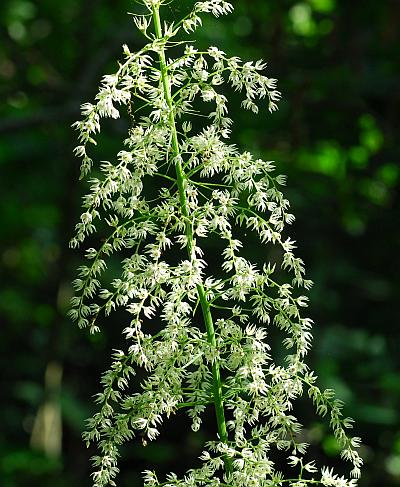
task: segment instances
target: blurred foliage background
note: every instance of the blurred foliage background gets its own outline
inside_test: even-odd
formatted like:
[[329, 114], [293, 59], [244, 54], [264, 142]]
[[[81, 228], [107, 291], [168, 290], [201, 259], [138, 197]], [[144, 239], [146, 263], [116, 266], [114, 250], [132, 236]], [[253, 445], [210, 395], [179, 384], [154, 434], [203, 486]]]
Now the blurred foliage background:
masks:
[[[287, 194], [297, 218], [293, 231], [314, 286], [311, 292], [311, 316], [316, 320], [314, 349], [309, 359], [325, 387], [333, 386], [347, 405], [346, 412], [357, 420], [356, 434], [363, 436], [365, 465], [361, 487], [400, 486], [400, 396], [398, 307], [399, 297], [399, 177], [400, 79], [399, 46], [400, 4], [398, 0], [378, 2], [371, 0], [236, 0], [234, 14], [221, 20], [208, 19], [197, 35], [200, 43], [216, 45], [228, 53], [250, 59], [261, 57], [269, 62], [268, 74], [279, 79], [283, 97], [278, 114], [269, 115], [265, 109], [258, 117], [242, 111], [234, 96], [230, 114], [235, 121], [233, 136], [238, 145], [277, 162], [280, 171], [289, 175]], [[109, 359], [109, 349], [119, 342], [120, 320], [109, 318], [106, 333], [91, 337], [75, 328], [66, 317], [75, 270], [83, 256], [67, 249], [85, 186], [78, 184], [78, 161], [71, 155], [76, 137], [69, 125], [79, 117], [79, 104], [93, 98], [102, 73], [113, 72], [124, 42], [133, 50], [143, 44], [127, 12], [136, 8], [129, 0], [2, 0], [0, 7], [0, 177], [1, 182], [0, 269], [1, 372], [0, 483], [3, 487], [36, 486], [90, 486], [89, 458], [92, 453], [80, 441], [85, 419], [94, 409], [91, 396], [99, 390], [99, 376]], [[153, 466], [165, 471], [179, 469], [183, 461], [196, 455], [204, 437], [186, 433], [188, 424], [175, 425], [166, 424], [161, 439], [143, 449], [139, 441], [126, 447], [120, 486], [140, 486], [140, 470]], [[110, 128], [103, 140], [104, 159], [111, 158], [128, 124], [123, 119]], [[326, 429], [305, 407], [308, 441], [318, 442]], [[337, 448], [329, 433], [322, 441], [322, 452], [333, 465], [337, 460]], [[178, 18], [187, 10], [188, 0], [183, 0], [165, 9], [170, 18]]]

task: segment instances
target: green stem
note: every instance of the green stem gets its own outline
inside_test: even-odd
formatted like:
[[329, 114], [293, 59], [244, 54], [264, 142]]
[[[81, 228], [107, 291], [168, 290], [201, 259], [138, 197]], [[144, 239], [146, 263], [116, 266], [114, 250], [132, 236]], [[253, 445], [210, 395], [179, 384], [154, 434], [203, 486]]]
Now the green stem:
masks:
[[[172, 145], [181, 209], [186, 222], [187, 251], [190, 260], [193, 258], [194, 239], [192, 226], [190, 221], [185, 188], [186, 188], [187, 180], [181, 164], [180, 150], [175, 120], [173, 108], [173, 103], [165, 56], [164, 47], [163, 45], [158, 52], [159, 57], [161, 77], [165, 99], [169, 109], [169, 123], [171, 131]], [[222, 394], [222, 385], [219, 364], [217, 360], [212, 364], [213, 390], [213, 400], [215, 408], [218, 431], [221, 442], [227, 443], [228, 439], [224, 408]], [[216, 349], [216, 339], [214, 325], [209, 305], [204, 288], [202, 284], [197, 284], [197, 290], [202, 311], [209, 344]], [[152, 10], [156, 36], [158, 40], [162, 40], [163, 36], [159, 11], [159, 5], [153, 5]], [[225, 458], [224, 462], [226, 471], [229, 475], [232, 471], [232, 463], [229, 458]]]

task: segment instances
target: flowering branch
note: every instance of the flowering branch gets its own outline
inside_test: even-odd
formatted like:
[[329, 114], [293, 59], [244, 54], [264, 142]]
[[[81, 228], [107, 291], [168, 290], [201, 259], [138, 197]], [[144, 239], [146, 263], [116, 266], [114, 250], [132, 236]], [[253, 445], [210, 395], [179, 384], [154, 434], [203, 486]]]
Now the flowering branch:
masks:
[[[70, 315], [82, 327], [88, 327], [92, 333], [99, 332], [102, 318], [121, 306], [130, 318], [122, 331], [127, 341], [127, 350], [114, 351], [112, 364], [102, 377], [103, 390], [96, 398], [100, 410], [90, 419], [83, 439], [97, 444], [100, 452], [94, 459], [93, 487], [113, 486], [118, 472], [119, 446], [140, 434], [148, 442], [159, 436], [159, 424], [184, 409], [192, 420], [192, 430], [199, 431], [204, 411], [213, 404], [219, 436], [205, 444], [200, 467], [189, 470], [182, 480], [172, 473], [161, 483], [153, 471], [144, 472], [145, 486], [230, 486], [234, 487], [287, 485], [295, 487], [317, 484], [327, 486], [356, 487], [362, 461], [358, 453], [359, 439], [346, 435], [353, 421], [342, 417], [342, 403], [335, 398], [331, 390], [321, 391], [304, 360], [311, 345], [311, 320], [303, 317], [301, 309], [307, 306], [307, 298], [297, 292], [299, 288], [309, 289], [312, 282], [304, 278], [304, 262], [294, 254], [295, 242], [283, 234], [294, 219], [281, 189], [287, 178], [274, 174], [274, 163], [256, 158], [228, 143], [232, 121], [228, 116], [227, 99], [221, 88], [225, 83], [244, 94], [242, 105], [257, 114], [259, 100], [266, 99], [269, 112], [276, 111], [280, 93], [276, 88], [277, 81], [262, 74], [265, 62], [245, 62], [214, 47], [198, 52], [192, 44], [184, 45], [181, 57], [166, 59], [168, 48], [181, 46], [183, 41], [175, 40], [181, 31], [190, 33], [200, 26], [203, 12], [217, 16], [232, 12], [231, 4], [222, 0], [199, 1], [178, 24], [161, 22], [160, 9], [165, 0], [142, 0], [149, 14], [135, 17], [135, 24], [149, 42], [136, 54], [124, 46], [125, 59], [115, 74], [104, 76], [95, 104], [87, 103], [82, 106], [83, 120], [75, 123], [80, 142], [74, 153], [82, 159], [82, 178], [90, 172], [93, 164], [89, 148], [94, 143], [103, 118], [118, 118], [123, 105], [134, 123], [115, 162], [104, 161], [99, 168], [103, 176], [91, 178], [90, 193], [84, 197], [84, 210], [70, 245], [77, 247], [97, 231], [96, 224], [101, 217], [111, 230], [98, 249], [88, 247], [86, 255], [91, 264], [80, 267]], [[305, 387], [320, 416], [330, 415], [330, 425], [345, 458], [353, 464], [351, 481], [337, 475], [329, 467], [319, 467], [309, 458], [308, 445], [301, 441], [302, 426], [292, 413], [294, 401], [301, 396]], [[245, 257], [244, 244], [234, 235], [240, 225], [258, 237], [261, 245], [278, 246], [280, 257], [260, 265]], [[285, 365], [276, 364], [266, 337], [273, 324], [286, 335], [282, 343], [287, 352]], [[219, 243], [222, 262], [219, 268], [209, 269], [207, 247], [200, 244], [211, 235]], [[273, 450], [287, 451], [287, 464], [297, 470], [297, 476], [285, 479], [273, 461]], [[122, 254], [120, 275], [107, 283], [105, 272], [111, 254]], [[127, 391], [137, 368], [144, 368], [146, 375], [139, 393]]]
[[[169, 121], [171, 130], [172, 146], [172, 155], [175, 162], [176, 177], [182, 214], [185, 220], [185, 233], [187, 241], [187, 251], [189, 260], [197, 257], [193, 255], [194, 245], [193, 232], [189, 214], [186, 196], [186, 177], [181, 164], [181, 157], [175, 121], [173, 106], [170, 89], [170, 84], [165, 57], [164, 48], [159, 51], [161, 78], [164, 92], [164, 96], [169, 110]], [[213, 393], [219, 437], [222, 442], [226, 443], [228, 439], [222, 395], [222, 388], [219, 364], [217, 360], [212, 363]], [[208, 342], [212, 348], [216, 348], [216, 339], [213, 321], [209, 305], [203, 285], [199, 282], [196, 286], [206, 329]], [[162, 40], [163, 36], [159, 11], [160, 5], [154, 4], [152, 10], [153, 18], [157, 39]], [[226, 457], [225, 462], [226, 470], [229, 475], [232, 471], [232, 465], [230, 459]]]

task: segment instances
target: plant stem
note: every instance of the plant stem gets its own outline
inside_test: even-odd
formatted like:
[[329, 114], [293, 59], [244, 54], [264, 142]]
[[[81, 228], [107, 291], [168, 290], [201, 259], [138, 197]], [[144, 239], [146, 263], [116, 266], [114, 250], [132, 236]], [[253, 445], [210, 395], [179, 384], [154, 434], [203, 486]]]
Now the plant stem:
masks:
[[[171, 131], [172, 145], [179, 196], [182, 213], [185, 220], [185, 231], [187, 239], [187, 250], [189, 259], [193, 258], [194, 239], [192, 226], [190, 220], [185, 191], [187, 180], [181, 164], [180, 150], [174, 115], [170, 84], [165, 57], [164, 47], [162, 44], [158, 52], [160, 64], [161, 77], [165, 99], [169, 109], [169, 123]], [[216, 359], [212, 366], [213, 388], [213, 400], [215, 408], [218, 431], [221, 442], [227, 443], [228, 437], [222, 395], [222, 385], [219, 364]], [[197, 284], [197, 290], [203, 316], [209, 344], [216, 349], [216, 339], [214, 325], [209, 305], [204, 288], [202, 284]], [[155, 28], [156, 38], [161, 41], [163, 36], [159, 11], [159, 5], [155, 4], [152, 8], [153, 19]], [[230, 459], [225, 457], [224, 461], [227, 474], [232, 473], [232, 463]]]

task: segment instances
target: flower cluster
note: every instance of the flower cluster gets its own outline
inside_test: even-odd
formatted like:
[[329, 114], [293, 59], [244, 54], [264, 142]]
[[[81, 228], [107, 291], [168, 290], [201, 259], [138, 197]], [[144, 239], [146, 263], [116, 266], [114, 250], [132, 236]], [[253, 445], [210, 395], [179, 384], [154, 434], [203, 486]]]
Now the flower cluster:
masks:
[[[243, 93], [243, 108], [257, 112], [262, 99], [272, 113], [280, 96], [275, 79], [263, 75], [265, 62], [245, 62], [214, 47], [199, 52], [192, 44], [185, 46], [180, 57], [168, 60], [165, 54], [180, 30], [191, 32], [200, 25], [202, 12], [219, 16], [231, 12], [232, 5], [222, 0], [197, 1], [192, 11], [177, 24], [160, 23], [161, 0], [143, 0], [151, 16], [136, 17], [136, 25], [150, 42], [136, 54], [124, 46], [125, 59], [115, 74], [104, 77], [94, 104], [82, 105], [83, 120], [73, 124], [79, 133], [79, 145], [74, 151], [82, 160], [82, 178], [90, 172], [93, 162], [88, 154], [87, 143], [94, 144], [103, 117], [118, 118], [122, 107], [133, 116], [131, 129], [114, 162], [103, 161], [97, 176], [90, 179], [90, 189], [83, 202], [84, 209], [70, 246], [78, 247], [92, 237], [101, 218], [110, 230], [99, 247], [86, 249], [88, 264], [80, 267], [70, 314], [73, 320], [93, 333], [99, 332], [101, 319], [119, 307], [126, 311], [127, 322], [121, 331], [126, 339], [126, 350], [114, 351], [112, 365], [102, 376], [102, 391], [96, 398], [100, 410], [89, 420], [84, 440], [98, 443], [99, 453], [94, 459], [93, 486], [115, 485], [120, 445], [138, 435], [150, 442], [159, 435], [159, 424], [182, 409], [191, 418], [193, 431], [199, 430], [205, 410], [214, 407], [219, 438], [204, 445], [200, 467], [190, 470], [182, 480], [172, 473], [162, 482], [152, 470], [144, 473], [145, 486], [196, 486], [269, 487], [286, 484], [295, 487], [314, 485], [354, 487], [360, 472], [359, 440], [346, 434], [353, 421], [342, 416], [342, 404], [330, 390], [321, 391], [304, 360], [311, 343], [311, 320], [302, 315], [308, 299], [301, 292], [313, 284], [304, 277], [304, 262], [294, 254], [295, 242], [285, 232], [294, 219], [282, 190], [286, 177], [275, 174], [275, 163], [257, 158], [229, 143], [231, 123], [223, 84]], [[352, 481], [339, 476], [327, 467], [318, 468], [309, 458], [308, 447], [301, 437], [302, 426], [293, 413], [293, 405], [306, 389], [319, 416], [329, 416], [331, 428], [341, 448], [343, 458], [353, 463]], [[276, 249], [264, 264], [250, 259], [245, 234], [257, 236], [260, 245]], [[282, 333], [287, 362], [278, 363], [267, 339], [273, 325]], [[284, 478], [274, 460], [274, 450], [286, 452], [287, 463], [297, 471], [292, 480]], [[104, 276], [111, 254], [120, 254], [120, 274], [109, 282]], [[221, 260], [217, 267], [209, 267], [209, 238], [219, 244]], [[147, 376], [136, 393], [129, 386], [137, 368], [143, 368]]]

